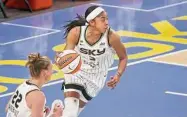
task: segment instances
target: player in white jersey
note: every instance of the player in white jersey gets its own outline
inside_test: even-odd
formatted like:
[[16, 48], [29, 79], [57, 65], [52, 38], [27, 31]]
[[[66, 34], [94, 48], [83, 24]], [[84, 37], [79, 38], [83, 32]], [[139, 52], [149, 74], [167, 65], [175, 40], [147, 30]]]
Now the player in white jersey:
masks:
[[109, 27], [108, 23], [108, 19], [106, 11], [102, 8], [98, 6], [91, 6], [86, 10], [85, 14], [85, 18], [78, 15], [78, 20], [75, 20], [66, 25], [65, 28], [66, 45], [65, 49], [72, 49], [77, 51], [81, 55], [82, 63], [81, 70], [74, 74], [64, 74], [65, 78], [65, 81], [63, 86], [65, 98], [64, 100], [65, 108], [63, 113], [63, 117], [77, 117], [84, 108], [85, 104], [98, 94], [103, 87], [107, 78], [108, 70], [113, 63], [113, 56], [116, 52], [119, 58], [119, 63], [117, 72], [107, 83], [107, 87], [114, 88], [120, 80], [120, 78], [124, 71], [126, 67], [127, 61], [127, 56], [125, 48], [121, 42], [119, 36]]
[[[35, 54], [30, 54], [28, 57], [28, 61], [26, 64], [27, 67], [29, 67], [31, 78], [20, 85], [18, 87], [12, 96], [7, 105], [6, 109], [7, 113], [7, 117], [45, 117], [49, 112], [50, 111], [45, 108], [46, 99], [45, 94], [41, 91], [41, 87], [50, 80], [52, 73], [52, 66], [51, 62], [49, 58], [45, 56], [40, 56], [39, 52]], [[52, 109], [51, 111], [56, 111], [53, 113], [51, 112], [50, 117], [60, 117], [62, 114], [62, 110], [63, 106], [60, 101], [56, 100], [54, 104], [56, 104]]]

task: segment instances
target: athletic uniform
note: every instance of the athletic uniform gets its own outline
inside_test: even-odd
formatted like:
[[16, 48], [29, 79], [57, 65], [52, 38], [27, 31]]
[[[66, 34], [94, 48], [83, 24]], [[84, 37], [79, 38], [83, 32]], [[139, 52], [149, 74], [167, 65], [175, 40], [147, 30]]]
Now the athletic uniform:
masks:
[[75, 89], [81, 93], [87, 101], [96, 96], [103, 87], [105, 84], [105, 83], [107, 76], [108, 70], [113, 63], [114, 61], [113, 57], [115, 53], [115, 52], [109, 45], [108, 38], [108, 34], [110, 30], [110, 28], [107, 29], [105, 33], [101, 35], [100, 39], [95, 43], [92, 45], [89, 44], [86, 39], [86, 33], [88, 26], [81, 26], [80, 36], [79, 37], [79, 41], [75, 48], [76, 51], [81, 55], [82, 63], [81, 70], [78, 72], [74, 74], [65, 74], [65, 79], [64, 88], [65, 92], [68, 91], [76, 91], [73, 89]]
[[[11, 98], [9, 104], [8, 102], [8, 107], [7, 116], [5, 117], [31, 117], [31, 111], [29, 107], [27, 106], [26, 97], [29, 92], [36, 90], [40, 90], [36, 85], [31, 83], [27, 81], [25, 82], [20, 85], [19, 86], [16, 90], [12, 97]], [[45, 115], [43, 116], [45, 117]], [[36, 98], [37, 100], [37, 97]], [[45, 101], [46, 103], [46, 100]], [[45, 111], [45, 108], [44, 109]]]

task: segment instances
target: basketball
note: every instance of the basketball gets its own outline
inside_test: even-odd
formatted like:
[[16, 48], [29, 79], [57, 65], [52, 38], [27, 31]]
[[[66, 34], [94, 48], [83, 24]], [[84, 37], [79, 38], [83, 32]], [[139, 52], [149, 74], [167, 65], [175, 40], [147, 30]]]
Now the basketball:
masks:
[[64, 50], [64, 51], [58, 54], [58, 56], [56, 56], [56, 58], [55, 62], [59, 69], [62, 70], [63, 73], [68, 74], [73, 74], [80, 70], [81, 64], [81, 57], [76, 51], [72, 50]]

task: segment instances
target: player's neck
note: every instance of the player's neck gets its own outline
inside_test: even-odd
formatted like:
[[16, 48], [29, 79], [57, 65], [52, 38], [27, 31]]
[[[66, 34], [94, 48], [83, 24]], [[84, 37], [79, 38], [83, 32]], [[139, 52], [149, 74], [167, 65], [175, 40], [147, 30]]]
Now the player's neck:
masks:
[[41, 78], [33, 78], [29, 81], [32, 83], [36, 85], [41, 89], [44, 83], [42, 82], [44, 81], [38, 80], [36, 80]]
[[89, 26], [88, 29], [89, 33], [93, 36], [101, 35], [101, 32], [100, 32], [96, 29], [93, 27]]

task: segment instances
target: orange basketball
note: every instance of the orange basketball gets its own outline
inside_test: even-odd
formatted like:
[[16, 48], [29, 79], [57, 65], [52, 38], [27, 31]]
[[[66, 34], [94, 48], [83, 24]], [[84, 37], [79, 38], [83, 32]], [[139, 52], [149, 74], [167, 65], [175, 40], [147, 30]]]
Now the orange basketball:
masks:
[[59, 69], [61, 69], [63, 73], [68, 74], [73, 74], [80, 70], [81, 64], [81, 57], [76, 51], [72, 50], [65, 50], [61, 53], [59, 53], [59, 54], [56, 58], [55, 62]]

